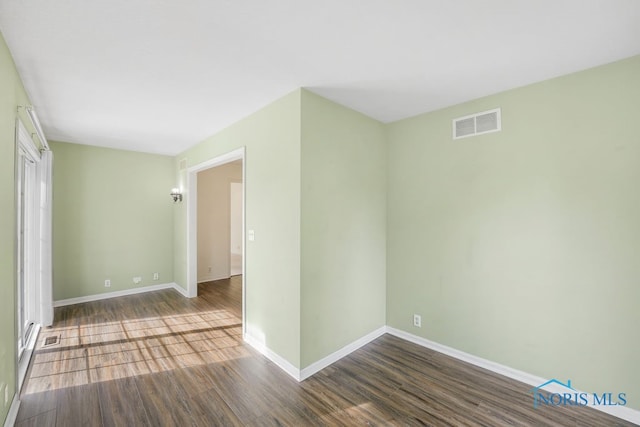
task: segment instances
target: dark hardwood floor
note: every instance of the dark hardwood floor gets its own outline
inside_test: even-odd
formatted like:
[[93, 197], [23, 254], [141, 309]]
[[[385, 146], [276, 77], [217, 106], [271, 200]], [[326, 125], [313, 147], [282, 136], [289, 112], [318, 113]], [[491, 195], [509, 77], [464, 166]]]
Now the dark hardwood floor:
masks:
[[[275, 426], [340, 425], [519, 426], [627, 426], [631, 424], [588, 408], [550, 407], [533, 408], [529, 385], [517, 382], [388, 335], [383, 336], [303, 382], [298, 383], [242, 341], [241, 324], [241, 277], [199, 285], [199, 298], [187, 299], [172, 290], [162, 291], [76, 305], [56, 309], [54, 326], [41, 332], [23, 393], [17, 426], [216, 426], [221, 425]], [[42, 347], [45, 338], [58, 335], [59, 344]]]

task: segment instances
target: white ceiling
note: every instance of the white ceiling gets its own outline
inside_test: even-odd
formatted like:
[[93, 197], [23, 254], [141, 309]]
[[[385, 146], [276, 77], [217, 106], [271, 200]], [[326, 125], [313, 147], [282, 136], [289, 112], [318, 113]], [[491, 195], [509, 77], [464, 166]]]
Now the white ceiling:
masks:
[[263, 0], [0, 0], [0, 27], [49, 139], [174, 155], [301, 86], [386, 123], [522, 85], [640, 54], [640, 0]]

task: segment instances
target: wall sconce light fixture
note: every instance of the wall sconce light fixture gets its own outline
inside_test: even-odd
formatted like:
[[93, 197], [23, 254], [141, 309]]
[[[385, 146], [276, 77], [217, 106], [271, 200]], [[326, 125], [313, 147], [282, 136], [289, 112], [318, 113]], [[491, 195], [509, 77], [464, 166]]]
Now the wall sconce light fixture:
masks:
[[179, 189], [177, 188], [173, 188], [171, 191], [170, 195], [172, 196], [174, 203], [179, 201], [182, 202], [183, 196]]

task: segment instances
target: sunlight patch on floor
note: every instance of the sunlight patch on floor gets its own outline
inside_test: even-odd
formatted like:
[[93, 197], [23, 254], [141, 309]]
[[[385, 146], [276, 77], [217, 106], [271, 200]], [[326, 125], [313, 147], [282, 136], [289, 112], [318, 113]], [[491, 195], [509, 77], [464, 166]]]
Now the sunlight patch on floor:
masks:
[[[117, 321], [99, 322], [81, 326], [52, 328], [41, 334], [33, 358], [30, 377], [24, 394], [29, 394], [98, 382], [154, 373], [192, 366], [211, 364], [250, 356], [249, 351], [243, 346], [241, 320], [226, 310], [211, 310], [195, 314], [176, 315]], [[60, 335], [59, 344], [42, 348], [47, 336]]]

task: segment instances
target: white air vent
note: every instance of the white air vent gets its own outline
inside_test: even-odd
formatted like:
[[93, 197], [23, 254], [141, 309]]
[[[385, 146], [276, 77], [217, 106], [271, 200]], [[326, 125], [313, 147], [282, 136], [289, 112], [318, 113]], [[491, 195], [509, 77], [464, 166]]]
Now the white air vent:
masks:
[[180, 159], [179, 164], [179, 170], [183, 170], [186, 169], [187, 163], [187, 162], [186, 158], [182, 158], [184, 159]]
[[482, 112], [454, 119], [453, 120], [453, 139], [458, 139], [471, 136], [500, 131], [501, 129], [501, 108], [491, 110]]

